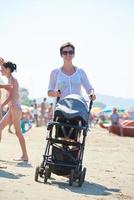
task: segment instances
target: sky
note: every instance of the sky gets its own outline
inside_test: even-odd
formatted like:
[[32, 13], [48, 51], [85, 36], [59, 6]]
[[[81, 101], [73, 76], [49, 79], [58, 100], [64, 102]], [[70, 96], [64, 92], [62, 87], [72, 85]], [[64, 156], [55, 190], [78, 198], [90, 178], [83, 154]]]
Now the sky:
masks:
[[61, 67], [63, 63], [59, 53], [59, 49], [62, 44], [69, 41], [73, 43], [76, 49], [75, 57], [73, 61], [74, 65], [85, 70], [91, 83], [95, 89], [95, 92], [101, 94], [127, 98], [134, 98], [134, 92], [133, 88], [134, 84], [134, 0], [11, 0], [0, 0], [0, 56], [9, 62], [9, 60], [17, 64], [17, 74], [15, 71], [14, 76], [18, 79], [20, 86], [28, 89], [30, 98], [35, 98], [47, 96], [47, 89], [49, 81], [49, 76], [52, 69]]

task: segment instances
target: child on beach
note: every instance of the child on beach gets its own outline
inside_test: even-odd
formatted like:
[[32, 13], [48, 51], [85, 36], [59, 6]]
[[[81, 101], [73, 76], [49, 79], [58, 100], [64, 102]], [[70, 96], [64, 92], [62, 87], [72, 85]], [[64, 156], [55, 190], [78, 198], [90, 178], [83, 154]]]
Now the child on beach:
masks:
[[21, 132], [24, 134], [32, 128], [32, 126], [28, 116], [28, 113], [26, 113], [22, 112], [22, 117], [20, 122], [21, 126]]
[[21, 157], [18, 159], [15, 160], [20, 161], [28, 161], [28, 156], [26, 148], [25, 140], [23, 135], [21, 132], [20, 124], [21, 116], [22, 110], [21, 112], [21, 107], [19, 101], [19, 86], [18, 82], [12, 75], [12, 73], [16, 70], [17, 66], [11, 62], [5, 62], [4, 59], [0, 58], [1, 74], [7, 78], [8, 80], [8, 84], [0, 84], [0, 88], [7, 90], [7, 98], [0, 106], [0, 110], [2, 110], [7, 103], [9, 108], [8, 111], [1, 120], [0, 123], [0, 139], [1, 141], [2, 130], [8, 125], [12, 123], [14, 125], [15, 131], [17, 138], [18, 138], [22, 153]]

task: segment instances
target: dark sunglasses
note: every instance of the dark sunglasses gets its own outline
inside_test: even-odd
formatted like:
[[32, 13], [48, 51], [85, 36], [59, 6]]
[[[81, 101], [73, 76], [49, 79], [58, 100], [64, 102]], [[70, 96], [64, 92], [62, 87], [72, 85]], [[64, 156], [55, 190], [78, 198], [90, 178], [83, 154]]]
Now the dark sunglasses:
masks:
[[71, 51], [62, 51], [62, 55], [68, 55], [66, 54], [73, 55], [74, 53], [74, 51], [70, 50]]

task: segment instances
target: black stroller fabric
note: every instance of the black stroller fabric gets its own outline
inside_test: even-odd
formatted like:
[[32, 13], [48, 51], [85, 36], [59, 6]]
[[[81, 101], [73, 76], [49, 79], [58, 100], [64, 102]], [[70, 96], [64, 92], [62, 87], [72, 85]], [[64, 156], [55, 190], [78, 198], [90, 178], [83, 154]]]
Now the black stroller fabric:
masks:
[[48, 169], [53, 173], [59, 175], [67, 176], [72, 177], [68, 180], [72, 180], [74, 181], [78, 180], [79, 182], [83, 180], [84, 180], [84, 175], [82, 169], [82, 162], [83, 158], [86, 134], [88, 130], [88, 126], [89, 112], [88, 106], [84, 98], [78, 95], [72, 94], [74, 95], [69, 95], [64, 98], [57, 103], [55, 109], [54, 116], [54, 120], [49, 123], [48, 128], [47, 144], [46, 148], [45, 153], [43, 157], [44, 158], [41, 169], [43, 168], [45, 172], [43, 175], [46, 177], [48, 172], [47, 169]]
[[58, 102], [55, 109], [55, 113], [54, 116], [57, 117], [57, 116], [59, 117], [63, 116], [66, 119], [81, 119], [83, 123], [81, 124], [84, 125], [88, 124], [88, 107], [86, 102], [84, 98], [78, 95], [72, 94], [73, 95], [69, 95], [64, 98]]

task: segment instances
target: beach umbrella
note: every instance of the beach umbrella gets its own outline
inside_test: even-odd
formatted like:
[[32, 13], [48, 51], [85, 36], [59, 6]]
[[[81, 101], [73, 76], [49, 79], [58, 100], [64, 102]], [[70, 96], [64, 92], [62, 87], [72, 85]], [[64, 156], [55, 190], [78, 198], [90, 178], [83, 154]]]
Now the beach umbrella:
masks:
[[112, 111], [114, 107], [117, 108], [118, 112], [125, 112], [125, 108], [121, 106], [106, 106], [102, 111], [102, 112], [107, 113], [113, 112]]
[[126, 110], [124, 107], [120, 106], [117, 107], [118, 111], [119, 112], [123, 112], [123, 114]]
[[107, 113], [112, 112], [113, 108], [113, 106], [106, 106], [102, 111], [102, 112]]
[[103, 111], [102, 110], [100, 107], [93, 107], [91, 111], [93, 114], [98, 114]]

